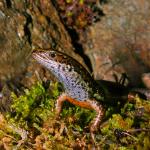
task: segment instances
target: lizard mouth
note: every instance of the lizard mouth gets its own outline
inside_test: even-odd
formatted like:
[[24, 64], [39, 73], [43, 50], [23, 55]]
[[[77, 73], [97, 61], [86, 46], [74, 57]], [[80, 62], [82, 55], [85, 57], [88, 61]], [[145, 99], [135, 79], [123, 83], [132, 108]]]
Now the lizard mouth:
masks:
[[48, 62], [48, 57], [45, 51], [41, 51], [35, 50], [32, 52], [32, 57], [36, 60], [41, 62], [45, 61], [43, 62]]

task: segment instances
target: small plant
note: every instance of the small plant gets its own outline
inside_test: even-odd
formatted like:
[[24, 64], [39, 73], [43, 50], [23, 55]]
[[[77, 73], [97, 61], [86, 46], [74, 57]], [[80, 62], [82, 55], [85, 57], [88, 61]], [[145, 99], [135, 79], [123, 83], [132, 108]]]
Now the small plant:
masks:
[[61, 1], [56, 1], [57, 6], [60, 13], [60, 15], [62, 19], [67, 26], [71, 28], [79, 29], [83, 29], [87, 26], [92, 24], [92, 23], [97, 21], [98, 19], [99, 21], [100, 16], [102, 13], [102, 11], [98, 7], [97, 5], [98, 1], [96, 0], [59, 0]]

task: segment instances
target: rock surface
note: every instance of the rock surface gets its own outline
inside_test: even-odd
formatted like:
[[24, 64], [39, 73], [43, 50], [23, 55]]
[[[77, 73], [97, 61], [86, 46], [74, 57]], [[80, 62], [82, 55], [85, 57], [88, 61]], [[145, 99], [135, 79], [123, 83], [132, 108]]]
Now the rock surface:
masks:
[[114, 81], [113, 74], [120, 76], [121, 73], [126, 73], [129, 77], [133, 85], [138, 85], [141, 81], [141, 75], [146, 72], [150, 71], [150, 61], [149, 63], [150, 55], [150, 23], [149, 19], [150, 13], [149, 8], [150, 10], [150, 4], [149, 0], [131, 0], [133, 1], [128, 0], [124, 1], [125, 0], [110, 0], [108, 3], [102, 6], [102, 10], [104, 11], [105, 16], [101, 18], [101, 21], [89, 27], [85, 33], [86, 36], [82, 37], [81, 38], [85, 52], [90, 58], [93, 68], [93, 72], [96, 79], [103, 79], [110, 80]]

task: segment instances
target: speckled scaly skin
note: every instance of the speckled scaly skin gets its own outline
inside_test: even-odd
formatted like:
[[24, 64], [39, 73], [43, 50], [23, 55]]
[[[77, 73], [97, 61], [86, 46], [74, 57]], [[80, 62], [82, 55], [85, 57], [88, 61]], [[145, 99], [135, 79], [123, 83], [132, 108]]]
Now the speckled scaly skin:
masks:
[[51, 71], [63, 85], [65, 90], [60, 96], [57, 100], [56, 107], [57, 114], [59, 115], [61, 111], [62, 107], [62, 103], [66, 100], [70, 102], [75, 105], [89, 109], [91, 109], [95, 110], [97, 114], [95, 118], [93, 119], [92, 124], [90, 128], [91, 135], [94, 142], [94, 132], [97, 128], [102, 119], [104, 112], [103, 108], [99, 101], [95, 100], [95, 96], [96, 92], [98, 94], [100, 99], [104, 99], [103, 92], [98, 90], [94, 84], [94, 80], [93, 79], [89, 73], [81, 64], [71, 57], [61, 52], [53, 50], [47, 50], [49, 51], [43, 50], [35, 50], [32, 54], [33, 58], [37, 60], [40, 64], [44, 66]]

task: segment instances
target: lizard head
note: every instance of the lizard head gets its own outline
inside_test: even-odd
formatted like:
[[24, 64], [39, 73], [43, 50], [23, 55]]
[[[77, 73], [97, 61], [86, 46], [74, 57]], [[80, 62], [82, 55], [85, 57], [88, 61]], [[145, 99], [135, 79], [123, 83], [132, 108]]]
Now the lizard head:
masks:
[[45, 50], [37, 49], [39, 50], [34, 50], [32, 53], [33, 58], [36, 60], [42, 65], [54, 72], [57, 70], [58, 72], [59, 70], [59, 68], [66, 67], [67, 65], [67, 67], [71, 66], [71, 60], [74, 59], [69, 56], [61, 52], [54, 50]]
[[52, 61], [60, 63], [64, 63], [65, 62], [63, 61], [67, 59], [67, 55], [64, 54], [58, 51], [54, 50], [45, 50], [37, 49], [39, 50], [34, 50], [32, 53], [33, 58], [39, 61], [43, 61], [43, 59], [45, 63], [46, 62], [51, 61], [52, 63]]

